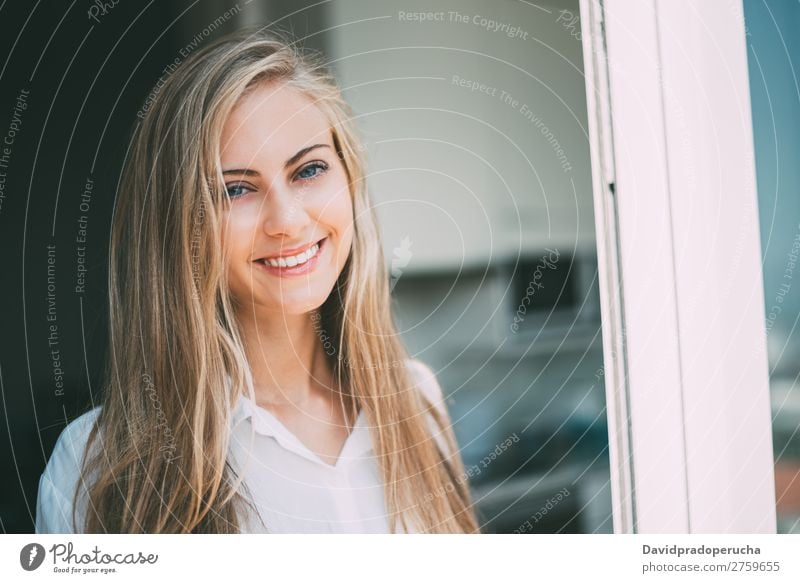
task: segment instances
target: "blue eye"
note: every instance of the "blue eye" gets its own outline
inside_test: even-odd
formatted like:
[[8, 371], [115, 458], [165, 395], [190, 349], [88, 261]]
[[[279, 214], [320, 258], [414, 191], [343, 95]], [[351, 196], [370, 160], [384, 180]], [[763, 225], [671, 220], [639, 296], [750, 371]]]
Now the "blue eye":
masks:
[[247, 193], [250, 189], [245, 185], [241, 183], [234, 183], [226, 186], [226, 191], [230, 199], [231, 198], [237, 198]]
[[321, 174], [328, 170], [328, 165], [320, 161], [316, 161], [308, 164], [299, 170], [296, 175], [296, 178], [303, 180], [310, 180], [317, 177]]

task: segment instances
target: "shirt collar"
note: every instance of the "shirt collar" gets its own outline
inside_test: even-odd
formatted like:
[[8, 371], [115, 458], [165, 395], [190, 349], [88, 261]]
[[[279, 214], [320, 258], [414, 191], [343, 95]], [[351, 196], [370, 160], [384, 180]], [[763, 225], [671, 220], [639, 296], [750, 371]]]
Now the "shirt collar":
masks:
[[[245, 395], [240, 395], [232, 413], [231, 428], [235, 428], [249, 419], [255, 432], [261, 435], [273, 437], [282, 447], [314, 462], [330, 468], [337, 468], [357, 459], [374, 452], [370, 429], [367, 424], [365, 412], [362, 408], [340, 454], [335, 466], [326, 463], [313, 453], [269, 411], [257, 405]], [[429, 400], [439, 407], [441, 411], [446, 411], [442, 391], [433, 372], [421, 360], [409, 359], [406, 363], [418, 387]], [[232, 386], [230, 377], [228, 377], [228, 387]]]
[[240, 395], [232, 415], [232, 429], [242, 423], [249, 420], [255, 433], [265, 436], [273, 437], [282, 447], [316, 463], [333, 469], [338, 468], [362, 457], [372, 451], [371, 436], [367, 425], [365, 412], [362, 408], [337, 460], [336, 464], [332, 466], [321, 459], [311, 451], [276, 417], [268, 410], [257, 405], [245, 395]]

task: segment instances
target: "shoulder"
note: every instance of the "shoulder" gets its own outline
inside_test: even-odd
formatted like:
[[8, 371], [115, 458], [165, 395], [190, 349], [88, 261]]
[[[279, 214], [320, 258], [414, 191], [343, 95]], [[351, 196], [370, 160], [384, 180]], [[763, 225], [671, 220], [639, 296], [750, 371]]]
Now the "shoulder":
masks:
[[47, 477], [52, 479], [55, 485], [59, 485], [59, 477], [71, 474], [74, 468], [79, 467], [83, 460], [83, 452], [92, 428], [100, 412], [100, 407], [97, 407], [80, 416], [67, 425], [61, 433], [56, 443], [44, 472]]
[[64, 533], [73, 532], [72, 523], [72, 507], [73, 497], [78, 485], [82, 483], [81, 469], [85, 447], [91, 430], [100, 411], [100, 406], [80, 416], [66, 426], [59, 436], [48, 462], [40, 478], [37, 500], [36, 533]]
[[446, 412], [446, 409], [443, 392], [434, 372], [429, 366], [420, 360], [416, 359], [409, 359], [406, 361], [407, 367], [415, 381], [416, 386], [430, 402], [443, 412]]
[[440, 427], [430, 414], [427, 418], [427, 424], [432, 435], [442, 452], [446, 452], [447, 456], [452, 455], [453, 450], [448, 441], [447, 433], [450, 429], [451, 420], [447, 409], [443, 392], [434, 372], [429, 366], [417, 359], [408, 359], [407, 366], [415, 382], [417, 388], [430, 404], [434, 406], [442, 416], [445, 423], [445, 427]]

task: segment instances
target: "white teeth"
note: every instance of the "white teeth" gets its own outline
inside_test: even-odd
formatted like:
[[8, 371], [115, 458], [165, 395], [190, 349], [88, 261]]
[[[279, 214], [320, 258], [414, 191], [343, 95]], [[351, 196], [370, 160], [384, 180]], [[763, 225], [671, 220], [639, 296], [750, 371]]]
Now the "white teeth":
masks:
[[274, 267], [292, 267], [303, 264], [315, 255], [319, 249], [319, 244], [315, 244], [306, 251], [294, 256], [286, 257], [282, 257], [275, 259], [264, 259], [265, 262]]

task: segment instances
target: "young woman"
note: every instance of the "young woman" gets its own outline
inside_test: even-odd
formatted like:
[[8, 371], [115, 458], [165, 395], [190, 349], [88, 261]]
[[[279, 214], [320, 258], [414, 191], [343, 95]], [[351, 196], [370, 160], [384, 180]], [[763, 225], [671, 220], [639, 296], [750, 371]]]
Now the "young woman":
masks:
[[110, 257], [110, 355], [102, 404], [66, 426], [40, 480], [36, 532], [181, 533], [291, 532], [478, 532], [461, 462], [437, 381], [429, 367], [407, 357], [391, 318], [389, 285], [376, 222], [367, 194], [362, 157], [350, 113], [333, 79], [317, 61], [270, 34], [242, 32], [218, 41], [190, 57], [164, 83], [136, 133], [115, 210]]

